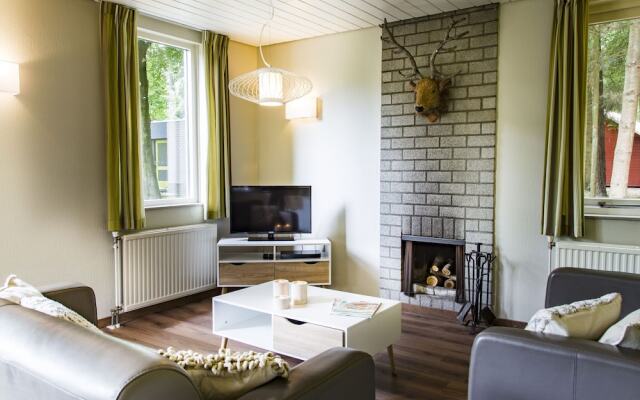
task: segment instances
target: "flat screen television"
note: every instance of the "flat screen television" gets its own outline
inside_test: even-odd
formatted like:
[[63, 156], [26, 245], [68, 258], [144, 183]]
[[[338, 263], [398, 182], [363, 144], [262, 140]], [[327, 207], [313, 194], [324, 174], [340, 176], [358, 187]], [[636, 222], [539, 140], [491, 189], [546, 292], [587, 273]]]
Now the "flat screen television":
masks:
[[268, 234], [271, 239], [276, 234], [311, 233], [311, 186], [232, 186], [230, 194], [230, 228], [232, 233]]

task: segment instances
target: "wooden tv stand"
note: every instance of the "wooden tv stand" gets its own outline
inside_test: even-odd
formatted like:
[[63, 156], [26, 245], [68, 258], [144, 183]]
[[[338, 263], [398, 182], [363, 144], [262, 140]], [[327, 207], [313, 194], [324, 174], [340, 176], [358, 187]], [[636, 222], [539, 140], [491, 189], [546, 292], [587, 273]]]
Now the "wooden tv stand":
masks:
[[[218, 241], [216, 271], [217, 283], [219, 287], [243, 287], [256, 285], [276, 279], [303, 280], [312, 285], [331, 285], [331, 242], [327, 239], [301, 239], [280, 241], [276, 240], [257, 241], [246, 238], [226, 238]], [[313, 251], [321, 253], [319, 258], [280, 258], [283, 251]]]

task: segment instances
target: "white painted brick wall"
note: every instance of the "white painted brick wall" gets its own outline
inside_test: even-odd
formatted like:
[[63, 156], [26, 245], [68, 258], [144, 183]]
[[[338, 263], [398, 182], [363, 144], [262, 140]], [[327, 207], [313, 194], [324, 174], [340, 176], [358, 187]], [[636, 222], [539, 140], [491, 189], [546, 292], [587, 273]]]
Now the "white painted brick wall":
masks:
[[[423, 306], [447, 309], [457, 309], [453, 298], [436, 298], [422, 295], [412, 299], [400, 293], [401, 234], [407, 234], [462, 239], [469, 243], [479, 241], [485, 243], [483, 250], [492, 250], [494, 217], [495, 143], [497, 77], [498, 5], [490, 5], [390, 24], [399, 43], [404, 44], [415, 57], [419, 67], [426, 72], [429, 55], [444, 35], [452, 16], [463, 19], [456, 32], [470, 31], [468, 36], [456, 41], [457, 51], [439, 55], [437, 62], [442, 73], [460, 72], [449, 91], [449, 110], [435, 125], [414, 112], [415, 97], [407, 81], [400, 73], [411, 66], [404, 54], [394, 52], [391, 44], [382, 42], [381, 187], [381, 243], [380, 294], [385, 297]], [[475, 247], [468, 243], [467, 251]]]

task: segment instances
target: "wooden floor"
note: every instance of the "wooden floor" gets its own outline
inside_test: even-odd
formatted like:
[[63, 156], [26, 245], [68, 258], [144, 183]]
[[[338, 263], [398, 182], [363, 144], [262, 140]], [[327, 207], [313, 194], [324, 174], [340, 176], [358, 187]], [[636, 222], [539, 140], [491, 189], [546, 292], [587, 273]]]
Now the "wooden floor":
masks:
[[[394, 346], [396, 365], [398, 376], [392, 378], [386, 353], [381, 353], [375, 356], [376, 368], [376, 399], [466, 399], [469, 357], [473, 336], [469, 334], [468, 328], [459, 325], [456, 321], [453, 313], [408, 306], [403, 308], [401, 339]], [[126, 323], [119, 330], [107, 331], [119, 337], [131, 340], [153, 348], [164, 348], [172, 346], [178, 349], [189, 349], [205, 353], [216, 352], [221, 339], [211, 333], [211, 300], [207, 299], [165, 311], [147, 315]], [[234, 350], [245, 350], [251, 348], [238, 342], [230, 341], [228, 346]], [[287, 358], [291, 365], [298, 364], [298, 360]]]

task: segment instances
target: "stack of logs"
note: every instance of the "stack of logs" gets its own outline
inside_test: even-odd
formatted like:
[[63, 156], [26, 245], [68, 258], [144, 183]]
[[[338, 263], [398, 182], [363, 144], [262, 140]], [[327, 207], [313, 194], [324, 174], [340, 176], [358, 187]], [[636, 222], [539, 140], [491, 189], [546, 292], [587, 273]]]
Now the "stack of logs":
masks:
[[441, 257], [436, 257], [431, 266], [429, 271], [430, 275], [426, 279], [426, 284], [431, 287], [442, 286], [448, 289], [454, 289], [456, 286], [455, 266], [453, 260], [445, 260]]

